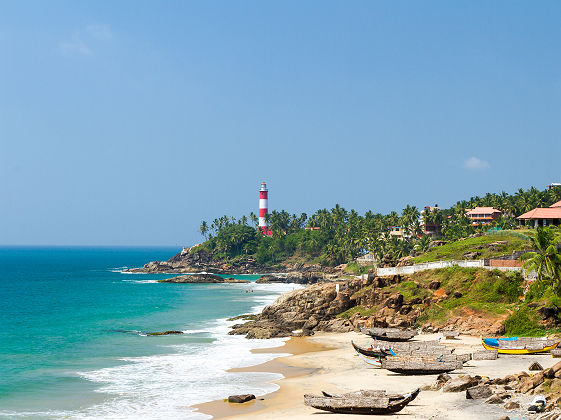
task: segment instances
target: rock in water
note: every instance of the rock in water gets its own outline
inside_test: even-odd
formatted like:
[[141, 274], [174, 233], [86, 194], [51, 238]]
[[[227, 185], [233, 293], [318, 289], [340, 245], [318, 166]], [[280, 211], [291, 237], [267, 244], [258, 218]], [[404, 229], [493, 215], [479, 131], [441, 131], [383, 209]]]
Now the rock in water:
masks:
[[224, 279], [218, 275], [210, 274], [194, 274], [192, 275], [183, 275], [171, 278], [166, 279], [158, 280], [158, 282], [171, 283], [224, 283]]
[[251, 394], [242, 394], [238, 395], [233, 395], [228, 397], [228, 402], [233, 403], [243, 403], [252, 400], [256, 398], [255, 395]]
[[153, 336], [170, 335], [174, 335], [183, 334], [183, 332], [181, 331], [170, 330], [170, 331], [157, 332], [147, 333], [148, 336]]

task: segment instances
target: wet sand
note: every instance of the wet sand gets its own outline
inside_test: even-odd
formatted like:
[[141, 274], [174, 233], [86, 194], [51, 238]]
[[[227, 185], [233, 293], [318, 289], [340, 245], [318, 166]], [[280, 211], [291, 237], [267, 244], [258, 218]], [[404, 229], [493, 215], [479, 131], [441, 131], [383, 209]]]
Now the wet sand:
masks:
[[[289, 339], [284, 347], [275, 348], [268, 352], [288, 352], [294, 355], [276, 359], [265, 364], [242, 369], [247, 372], [264, 371], [281, 373], [286, 377], [275, 382], [281, 386], [277, 392], [258, 397], [257, 401], [241, 404], [231, 404], [220, 400], [196, 406], [201, 412], [209, 414], [216, 418], [263, 419], [276, 419], [289, 418], [293, 420], [326, 416], [330, 420], [348, 419], [350, 415], [342, 415], [323, 412], [304, 405], [303, 394], [308, 393], [320, 394], [322, 390], [334, 393], [339, 393], [365, 389], [383, 389], [393, 393], [407, 393], [421, 386], [434, 383], [437, 375], [404, 376], [367, 365], [356, 356], [350, 344], [351, 339], [360, 345], [370, 344], [372, 340], [362, 334], [354, 333], [335, 334], [331, 333], [320, 333], [310, 337]], [[377, 419], [464, 419], [468, 420], [497, 419], [507, 414], [511, 420], [528, 418], [525, 409], [533, 396], [516, 394], [512, 399], [520, 403], [521, 409], [517, 411], [506, 411], [501, 404], [497, 405], [485, 404], [483, 400], [466, 400], [465, 392], [447, 393], [440, 391], [422, 391], [418, 398], [398, 413], [388, 416], [376, 416]], [[538, 361], [545, 369], [559, 361], [548, 354], [538, 355], [500, 355], [498, 360], [484, 361], [471, 361], [465, 364], [463, 369], [454, 371], [452, 377], [465, 374], [486, 376], [496, 378], [527, 370], [532, 361]], [[479, 337], [462, 336], [453, 340], [442, 340], [443, 344], [456, 348], [455, 352], [459, 354], [482, 350]], [[434, 340], [440, 337], [436, 334], [415, 337], [420, 340]]]

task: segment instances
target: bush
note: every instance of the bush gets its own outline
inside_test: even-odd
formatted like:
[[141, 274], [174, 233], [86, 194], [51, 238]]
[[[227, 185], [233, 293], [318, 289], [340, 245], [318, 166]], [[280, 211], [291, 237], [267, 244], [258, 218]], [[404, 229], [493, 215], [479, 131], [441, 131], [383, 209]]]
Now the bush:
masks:
[[505, 321], [505, 334], [508, 336], [543, 336], [545, 333], [545, 328], [539, 324], [539, 317], [537, 313], [526, 307], [522, 307], [509, 316]]

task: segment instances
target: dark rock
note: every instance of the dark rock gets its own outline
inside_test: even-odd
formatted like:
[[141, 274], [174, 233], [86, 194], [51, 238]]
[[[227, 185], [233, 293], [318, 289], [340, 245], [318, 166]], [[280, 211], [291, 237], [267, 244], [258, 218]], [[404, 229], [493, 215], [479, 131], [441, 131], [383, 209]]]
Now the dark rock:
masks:
[[441, 283], [438, 281], [432, 281], [428, 286], [428, 288], [432, 290], [436, 290], [440, 288]]
[[241, 279], [229, 278], [225, 278], [224, 281], [224, 283], [250, 283], [250, 281], [248, 280]]
[[485, 401], [486, 403], [491, 404], [502, 404], [504, 400], [497, 395], [493, 395]]
[[399, 308], [403, 305], [404, 299], [403, 295], [399, 293], [395, 293], [388, 298], [384, 304], [384, 306], [386, 306], [389, 308], [394, 309]]
[[446, 382], [443, 388], [443, 392], [458, 392], [463, 391], [473, 386], [477, 385], [477, 379], [472, 377], [469, 375], [465, 375], [463, 376], [457, 377]]
[[265, 283], [287, 283], [287, 278], [285, 277], [280, 277], [272, 275], [263, 275], [258, 280], [257, 278], [256, 283], [262, 284]]
[[210, 274], [194, 274], [192, 275], [183, 275], [171, 278], [166, 279], [158, 280], [158, 282], [167, 283], [224, 283], [224, 279], [218, 275]]
[[453, 294], [454, 297], [457, 298], [461, 298], [463, 296], [461, 292], [455, 291]]
[[181, 331], [177, 331], [171, 330], [169, 331], [157, 332], [147, 333], [148, 336], [154, 336], [171, 335], [176, 335], [183, 334], [183, 332]]
[[244, 334], [248, 338], [267, 338], [291, 336], [295, 330], [305, 330], [307, 334], [311, 334], [311, 329], [328, 331], [332, 330], [341, 331], [351, 331], [353, 327], [348, 320], [335, 317], [357, 303], [350, 299], [350, 292], [342, 291], [336, 293], [336, 284], [321, 283], [287, 293], [278, 298], [274, 303], [264, 308], [261, 314], [257, 315], [256, 319], [233, 327], [229, 334]]
[[240, 395], [233, 395], [228, 397], [228, 402], [233, 403], [244, 403], [248, 401], [252, 400], [256, 398], [255, 395], [251, 394], [242, 394]]
[[531, 371], [536, 371], [543, 370], [543, 367], [537, 362], [533, 362], [529, 367], [528, 369]]
[[409, 303], [410, 305], [414, 305], [423, 303], [423, 299], [419, 297], [414, 297], [416, 298], [411, 299]]
[[467, 389], [466, 392], [466, 399], [480, 399], [487, 398], [493, 394], [493, 392], [490, 387], [489, 385], [479, 385]]
[[478, 258], [481, 254], [480, 252], [467, 252], [463, 254], [463, 258], [466, 259], [473, 260]]
[[520, 408], [520, 404], [518, 402], [514, 401], [508, 401], [504, 406], [504, 408], [508, 410], [512, 410], [515, 409]]

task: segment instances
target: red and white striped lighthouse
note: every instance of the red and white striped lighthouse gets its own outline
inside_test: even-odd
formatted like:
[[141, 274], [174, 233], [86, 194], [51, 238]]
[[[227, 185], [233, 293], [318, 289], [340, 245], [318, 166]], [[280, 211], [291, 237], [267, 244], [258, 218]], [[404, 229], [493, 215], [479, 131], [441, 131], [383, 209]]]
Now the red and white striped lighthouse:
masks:
[[263, 235], [271, 236], [272, 234], [269, 228], [265, 217], [268, 212], [268, 190], [265, 182], [262, 182], [261, 187], [259, 193], [259, 228]]

